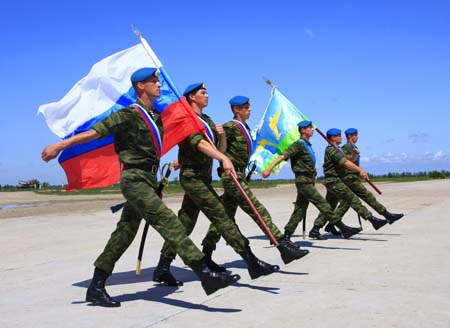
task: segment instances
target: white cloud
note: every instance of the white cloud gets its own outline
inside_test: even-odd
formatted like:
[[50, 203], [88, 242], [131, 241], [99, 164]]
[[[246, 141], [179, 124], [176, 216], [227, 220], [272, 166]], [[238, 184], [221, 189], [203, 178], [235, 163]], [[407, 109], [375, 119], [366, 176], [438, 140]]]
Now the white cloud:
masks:
[[450, 160], [450, 151], [445, 152], [440, 150], [436, 152], [426, 152], [418, 154], [409, 154], [404, 152], [400, 153], [388, 153], [380, 155], [365, 156], [360, 159], [361, 163], [395, 163], [418, 162], [432, 161], [443, 160]]
[[309, 36], [311, 38], [315, 38], [315, 35], [313, 31], [309, 28], [306, 28], [305, 26], [304, 31], [308, 37]]
[[436, 152], [433, 156], [433, 160], [446, 160], [450, 159], [450, 152], [446, 153], [442, 151], [440, 151]]
[[429, 133], [423, 132], [416, 132], [418, 133], [413, 133], [408, 135], [408, 138], [410, 138], [412, 143], [427, 143], [429, 140], [431, 135]]

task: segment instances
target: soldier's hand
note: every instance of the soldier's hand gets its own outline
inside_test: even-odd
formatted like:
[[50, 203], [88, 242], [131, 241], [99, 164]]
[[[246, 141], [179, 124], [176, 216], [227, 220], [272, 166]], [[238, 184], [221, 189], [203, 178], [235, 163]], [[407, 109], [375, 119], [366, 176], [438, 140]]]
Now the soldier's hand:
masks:
[[217, 124], [215, 125], [217, 133], [222, 136], [223, 134], [224, 136], [225, 132], [223, 126], [219, 124]]
[[262, 177], [264, 178], [268, 178], [270, 176], [271, 172], [271, 171], [267, 169], [263, 172], [262, 173]]
[[58, 144], [53, 144], [44, 148], [44, 149], [41, 154], [41, 158], [46, 162], [47, 162], [57, 157], [60, 152], [60, 146], [59, 148]]
[[368, 180], [369, 178], [367, 172], [365, 170], [361, 169], [360, 173], [359, 173], [361, 177], [365, 180]]
[[177, 159], [173, 161], [173, 166], [174, 170], [178, 170], [180, 167], [179, 161]]
[[228, 157], [224, 157], [226, 158], [222, 161], [222, 166], [225, 173], [229, 176], [232, 174], [235, 176], [236, 176], [236, 174], [233, 163], [231, 161]]
[[360, 154], [360, 150], [357, 148], [356, 147], [353, 151], [353, 154]]

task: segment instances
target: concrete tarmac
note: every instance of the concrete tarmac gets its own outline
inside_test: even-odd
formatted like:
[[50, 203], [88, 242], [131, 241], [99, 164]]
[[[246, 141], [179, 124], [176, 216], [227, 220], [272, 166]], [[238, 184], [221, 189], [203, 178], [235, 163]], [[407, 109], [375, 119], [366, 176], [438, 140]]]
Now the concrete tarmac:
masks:
[[[80, 204], [79, 209], [54, 213], [0, 219], [0, 327], [215, 327], [359, 327], [450, 327], [450, 179], [421, 182], [377, 184], [384, 193], [377, 198], [392, 212], [404, 212], [406, 217], [375, 232], [368, 222], [363, 222], [363, 232], [348, 240], [335, 237], [322, 241], [302, 238], [301, 224], [296, 231], [293, 241], [310, 251], [309, 255], [287, 265], [283, 264], [276, 248], [270, 246], [268, 240], [249, 217], [239, 210], [236, 219], [242, 231], [250, 240], [254, 253], [264, 261], [280, 265], [281, 271], [252, 281], [241, 258], [221, 240], [212, 258], [243, 278], [237, 284], [207, 296], [195, 276], [177, 257], [171, 272], [186, 284], [177, 289], [152, 282], [152, 274], [159, 257], [162, 239], [154, 230], [149, 230], [140, 277], [135, 274], [136, 260], [141, 232], [118, 263], [107, 284], [108, 293], [122, 302], [121, 308], [106, 308], [89, 306], [84, 302], [86, 290], [93, 273], [93, 263], [102, 250], [115, 226], [120, 214], [110, 214], [108, 207], [94, 208]], [[269, 189], [254, 189], [255, 194], [271, 213], [274, 221], [282, 231], [293, 209], [292, 203], [296, 196], [295, 185], [286, 185]], [[192, 238], [199, 245], [210, 222], [201, 214]], [[168, 205], [176, 212], [181, 204], [181, 195], [165, 198]], [[343, 219], [347, 225], [358, 226], [358, 219], [351, 209]], [[310, 204], [306, 227], [308, 232], [318, 211]], [[320, 193], [325, 194], [323, 186], [319, 185]]]

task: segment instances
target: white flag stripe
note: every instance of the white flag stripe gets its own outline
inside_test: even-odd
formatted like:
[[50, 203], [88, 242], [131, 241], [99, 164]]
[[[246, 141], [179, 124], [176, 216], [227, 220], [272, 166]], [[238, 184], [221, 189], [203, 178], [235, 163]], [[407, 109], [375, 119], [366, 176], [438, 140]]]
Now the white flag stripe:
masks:
[[51, 131], [62, 138], [70, 134], [87, 121], [103, 113], [112, 107], [123, 94], [127, 93], [131, 86], [130, 77], [133, 72], [142, 67], [154, 67], [153, 62], [148, 55], [142, 44], [139, 44], [107, 57], [95, 64], [91, 69], [87, 76], [80, 80], [75, 85], [60, 101], [40, 106], [37, 112], [43, 114], [47, 124]]

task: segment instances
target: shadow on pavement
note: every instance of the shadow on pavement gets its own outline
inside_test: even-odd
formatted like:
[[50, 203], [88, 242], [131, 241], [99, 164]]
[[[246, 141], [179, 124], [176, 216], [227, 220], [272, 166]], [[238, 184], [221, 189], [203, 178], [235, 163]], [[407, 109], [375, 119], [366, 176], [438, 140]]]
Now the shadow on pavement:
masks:
[[[211, 312], [234, 313], [243, 311], [240, 309], [211, 307], [204, 304], [198, 304], [189, 302], [182, 300], [168, 298], [168, 296], [175, 292], [180, 293], [184, 291], [178, 291], [178, 288], [165, 286], [166, 287], [154, 287], [144, 291], [133, 293], [113, 296], [116, 300], [122, 303], [141, 300], [145, 301], [156, 302], [165, 304], [186, 309], [203, 310], [201, 311]], [[86, 302], [82, 301], [76, 301], [71, 304], [79, 304], [86, 303], [87, 305], [91, 305]], [[203, 289], [201, 292], [203, 293]]]
[[[135, 271], [120, 272], [114, 273], [109, 277], [107, 281], [106, 286], [127, 284], [147, 282], [154, 283], [152, 279], [153, 275], [154, 268], [149, 268], [145, 269], [142, 269], [140, 275], [136, 275]], [[174, 266], [171, 266], [171, 271], [174, 276], [178, 279], [184, 282], [188, 282], [197, 280], [196, 276], [192, 272], [191, 270], [178, 267]], [[91, 282], [91, 278], [82, 281], [71, 284], [77, 287], [87, 288]]]
[[[336, 250], [352, 250], [357, 251], [361, 250], [361, 248], [343, 247], [327, 246], [317, 245], [313, 242], [309, 241], [302, 241], [304, 242], [299, 242], [294, 244], [307, 248], [329, 249]], [[326, 240], [320, 240], [322, 241], [317, 241], [320, 243], [326, 242]]]
[[253, 285], [251, 284], [239, 283], [240, 282], [233, 284], [239, 287], [244, 287], [252, 289], [258, 290], [269, 293], [274, 294], [279, 294], [279, 288], [275, 287], [259, 286]]

